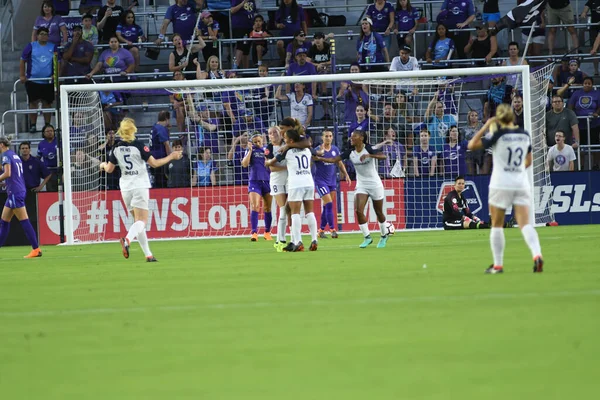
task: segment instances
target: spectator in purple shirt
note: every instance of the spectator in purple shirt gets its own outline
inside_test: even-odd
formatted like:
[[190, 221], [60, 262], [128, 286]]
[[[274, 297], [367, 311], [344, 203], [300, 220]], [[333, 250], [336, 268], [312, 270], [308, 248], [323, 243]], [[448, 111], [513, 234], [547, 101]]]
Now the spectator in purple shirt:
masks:
[[196, 7], [194, 3], [190, 3], [185, 0], [176, 0], [175, 4], [170, 6], [167, 10], [160, 31], [159, 37], [155, 43], [160, 44], [164, 41], [168, 26], [172, 22], [173, 24], [173, 33], [177, 33], [180, 34], [184, 41], [189, 41], [193, 36], [196, 23]]
[[203, 56], [206, 62], [211, 56], [218, 57], [219, 55], [219, 37], [221, 34], [221, 30], [220, 23], [214, 19], [213, 13], [204, 10], [201, 14], [201, 19], [198, 25], [196, 34], [199, 41], [205, 44], [201, 47]]
[[248, 135], [242, 135], [234, 138], [227, 156], [229, 166], [233, 168], [234, 184], [239, 186], [248, 184], [249, 173], [248, 169], [242, 167], [241, 161], [245, 156], [248, 145]]
[[[279, 36], [292, 36], [295, 31], [302, 30], [306, 34], [308, 31], [303, 8], [299, 5], [298, 5], [296, 0], [283, 0], [280, 4], [275, 16], [276, 28], [280, 30]], [[288, 39], [277, 41], [277, 51], [281, 59], [282, 65], [285, 65], [286, 53], [287, 44], [291, 41]]]
[[[361, 32], [356, 44], [357, 56], [357, 61], [362, 64], [366, 64], [365, 69], [371, 72], [380, 72], [387, 71], [388, 67], [386, 65], [382, 65], [384, 62], [389, 64], [390, 60], [387, 48], [382, 36], [373, 30], [373, 23], [371, 17], [364, 17], [361, 22]], [[379, 65], [369, 65], [371, 64], [381, 64]]]
[[[385, 178], [395, 178], [404, 177], [404, 174], [407, 170], [407, 154], [404, 145], [398, 142], [396, 132], [392, 127], [389, 127], [385, 133], [383, 141], [372, 147], [375, 149], [381, 149], [386, 156], [386, 159], [379, 161], [379, 174]], [[396, 171], [398, 165], [400, 171]]]
[[363, 104], [358, 104], [355, 109], [355, 119], [350, 125], [348, 131], [348, 137], [350, 137], [354, 131], [358, 130], [366, 132], [366, 137], [368, 140], [370, 131], [375, 131], [375, 126], [373, 121], [368, 114], [368, 106]]
[[418, 14], [411, 4], [409, 0], [397, 0], [395, 12], [395, 27], [394, 32], [397, 36], [398, 48], [402, 49], [404, 45], [412, 46], [414, 32], [416, 31], [417, 27]]
[[43, 189], [51, 178], [51, 174], [39, 159], [31, 156], [30, 146], [30, 142], [24, 140], [19, 147], [21, 160], [23, 167], [23, 175], [25, 182], [25, 186], [28, 191], [38, 192], [43, 190]]
[[126, 45], [124, 48], [130, 51], [134, 58], [136, 71], [139, 67], [140, 61], [139, 49], [133, 44], [140, 42], [144, 42], [147, 40], [141, 27], [135, 23], [135, 15], [133, 11], [129, 10], [124, 13], [121, 23], [117, 27], [116, 32], [116, 36], [120, 43], [125, 43]]
[[[169, 128], [170, 126], [170, 111], [159, 111], [158, 118], [158, 122], [154, 124], [151, 130], [151, 140], [150, 151], [155, 159], [162, 158], [168, 156], [171, 152]], [[167, 187], [168, 180], [167, 179], [167, 170], [166, 166], [153, 169], [154, 177], [154, 183], [153, 187], [160, 188]]]
[[286, 46], [286, 68], [288, 68], [290, 64], [295, 61], [295, 57], [297, 49], [303, 48], [308, 50], [311, 46], [311, 42], [306, 40], [306, 35], [303, 30], [299, 30], [294, 33], [294, 37], [292, 41]]
[[70, 0], [52, 0], [53, 6], [54, 4], [55, 11], [57, 15], [66, 16], [69, 14], [70, 10]]
[[456, 125], [452, 125], [449, 130], [448, 143], [444, 145], [442, 154], [441, 155], [443, 166], [444, 176], [450, 179], [460, 175], [464, 175], [466, 172], [466, 161], [467, 141], [459, 141], [459, 131]]
[[[596, 145], [600, 144], [600, 91], [593, 88], [593, 78], [587, 76], [583, 81], [583, 88], [578, 90], [573, 93], [568, 102], [568, 108], [574, 111], [577, 117], [588, 117], [590, 128], [588, 132], [588, 118], [578, 118], [579, 124], [580, 137], [581, 145]], [[594, 156], [595, 165], [600, 165], [600, 153], [596, 152]], [[588, 134], [590, 139], [588, 144]]]
[[53, 126], [49, 124], [46, 124], [42, 131], [43, 140], [38, 144], [38, 150], [37, 157], [40, 159], [44, 166], [52, 175], [46, 185], [46, 190], [50, 192], [56, 192], [58, 189], [58, 180], [56, 172], [58, 163], [58, 158], [57, 141], [55, 135], [55, 130]]
[[434, 148], [429, 146], [430, 137], [429, 133], [426, 128], [421, 130], [419, 136], [420, 142], [420, 146], [413, 148], [413, 155], [414, 173], [415, 177], [423, 177], [427, 176], [432, 177], [435, 175], [437, 160], [437, 154]]
[[385, 0], [375, 0], [375, 3], [368, 6], [365, 12], [366, 16], [370, 17], [373, 22], [373, 31], [383, 34], [387, 49], [390, 48], [391, 42], [391, 34], [395, 21], [395, 11], [393, 5], [389, 2]]
[[[290, 64], [286, 72], [286, 76], [305, 75], [318, 75], [315, 65], [307, 61], [307, 48], [300, 48], [296, 50], [295, 57], [296, 62]], [[307, 93], [313, 96], [313, 99], [317, 99], [316, 82], [312, 82], [309, 86], [308, 84], [306, 88]], [[286, 87], [286, 92], [288, 93], [291, 91], [290, 86]]]
[[[441, 7], [441, 11], [438, 17], [438, 22], [442, 22], [451, 30], [461, 30], [469, 27], [469, 24], [475, 20], [475, 9], [472, 0], [444, 0]], [[454, 41], [459, 59], [464, 59], [465, 57], [464, 47], [468, 44], [470, 36], [469, 31], [455, 31], [453, 32], [449, 32], [448, 36]]]
[[[344, 111], [344, 118], [343, 120], [347, 125], [353, 122], [355, 118], [355, 112], [357, 105], [361, 104], [364, 105], [368, 105], [369, 101], [369, 95], [366, 93], [365, 88], [362, 84], [350, 81], [346, 82], [341, 82], [339, 92], [338, 90], [337, 98], [343, 98], [345, 106]], [[357, 62], [353, 62], [350, 67], [350, 73], [357, 74], [361, 72], [361, 68]]]
[[[234, 38], [242, 38], [247, 37], [251, 30], [252, 31], [257, 8], [254, 0], [231, 0], [231, 10], [230, 8], [233, 39]], [[245, 69], [249, 68], [249, 56], [252, 43], [251, 41], [243, 40], [237, 40], [235, 56], [236, 58], [236, 65], [232, 68], [240, 67]]]
[[107, 0], [107, 4], [100, 9], [97, 16], [97, 27], [99, 31], [99, 38], [101, 43], [108, 43], [112, 37], [116, 35], [117, 27], [121, 21], [125, 10], [120, 6], [116, 6], [116, 0]]
[[[118, 37], [112, 36], [109, 42], [109, 49], [102, 52], [96, 65], [86, 76], [89, 79], [98, 72], [103, 69], [105, 74], [110, 75], [119, 75], [124, 78], [128, 74], [134, 72], [135, 64], [134, 58], [128, 50], [119, 47]], [[113, 80], [124, 80], [122, 79], [117, 79], [113, 78]]]
[[66, 25], [60, 15], [56, 15], [54, 6], [51, 1], [43, 1], [41, 8], [41, 15], [36, 18], [33, 28], [31, 41], [36, 43], [37, 39], [38, 29], [43, 27], [48, 29], [49, 36], [48, 41], [58, 46], [68, 43], [68, 33]]
[[90, 14], [95, 14], [102, 6], [102, 0], [80, 0], [80, 2], [79, 11], [81, 15]]
[[63, 76], [86, 76], [91, 70], [90, 64], [94, 54], [94, 46], [89, 42], [82, 39], [82, 28], [79, 24], [73, 27], [73, 35], [72, 42], [65, 47], [62, 59], [63, 59]]

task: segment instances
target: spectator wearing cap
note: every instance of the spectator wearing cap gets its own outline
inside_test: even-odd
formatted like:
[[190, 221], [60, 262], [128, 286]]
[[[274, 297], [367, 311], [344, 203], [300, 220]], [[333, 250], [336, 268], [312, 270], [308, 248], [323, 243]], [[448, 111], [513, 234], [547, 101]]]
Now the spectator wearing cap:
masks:
[[[295, 53], [296, 62], [290, 64], [286, 72], [286, 76], [305, 75], [317, 75], [317, 70], [314, 64], [307, 61], [307, 48], [298, 48]], [[313, 98], [316, 98], [316, 82], [311, 82], [311, 84], [306, 86], [306, 90], [308, 94], [314, 95]], [[290, 92], [289, 88], [287, 88], [286, 92]]]
[[[411, 47], [405, 44], [400, 47], [399, 56], [394, 57], [390, 65], [390, 71], [415, 71], [420, 70], [419, 64], [416, 58], [411, 56]], [[412, 85], [402, 85], [400, 84], [396, 86], [396, 91], [401, 91], [410, 92], [416, 95], [418, 91], [416, 87]]]
[[203, 40], [207, 44], [202, 50], [204, 60], [208, 60], [212, 56], [218, 57], [219, 49], [219, 43], [220, 23], [214, 19], [212, 13], [206, 10], [201, 13], [200, 21], [198, 27], [197, 36]]
[[73, 34], [72, 41], [65, 47], [62, 59], [62, 75], [71, 77], [76, 76], [85, 76], [92, 70], [90, 65], [94, 54], [94, 46], [89, 42], [82, 38], [83, 30], [80, 25], [73, 26]]
[[[170, 112], [165, 110], [158, 112], [158, 120], [151, 129], [151, 140], [150, 151], [153, 157], [157, 159], [165, 157], [171, 153], [169, 126], [170, 128]], [[166, 167], [162, 167], [153, 169], [154, 181], [154, 187], [159, 188], [163, 188], [167, 186]]]
[[23, 167], [23, 177], [27, 191], [39, 192], [42, 191], [50, 179], [52, 175], [40, 160], [39, 158], [31, 156], [30, 141], [24, 141], [19, 145], [20, 156]]
[[[549, 0], [546, 7], [547, 17], [547, 21], [549, 25], [562, 25], [566, 27], [571, 37], [573, 50], [579, 48], [578, 36], [574, 26], [574, 13], [569, 0]], [[553, 53], [555, 37], [557, 29], [556, 27], [550, 27], [548, 33], [548, 51], [551, 56]]]
[[395, 11], [393, 5], [389, 2], [385, 0], [377, 0], [372, 4], [368, 5], [364, 15], [370, 17], [373, 22], [373, 31], [383, 34], [385, 44], [389, 50], [391, 43], [391, 33], [393, 29], [395, 21]]
[[448, 35], [455, 42], [457, 53], [459, 59], [465, 59], [465, 54], [464, 49], [468, 42], [470, 36], [468, 31], [462, 31], [463, 28], [468, 28], [470, 23], [475, 20], [475, 9], [472, 0], [444, 0], [441, 6], [441, 11], [437, 18], [438, 22], [443, 22], [449, 30], [454, 30], [453, 32], [449, 32]]
[[253, 109], [247, 108], [244, 111], [242, 116], [236, 120], [236, 122], [233, 126], [232, 133], [234, 137], [240, 136], [245, 133], [251, 134], [254, 132], [259, 132], [264, 135], [265, 135], [267, 131], [267, 127], [260, 117], [254, 115]]
[[[40, 102], [45, 109], [51, 107], [55, 97], [53, 85], [51, 79], [54, 73], [53, 60], [56, 45], [48, 41], [48, 28], [40, 27], [37, 33], [37, 40], [28, 44], [23, 50], [20, 61], [20, 79], [21, 83], [25, 84], [30, 109], [37, 109]], [[29, 114], [30, 124], [29, 133], [35, 133], [37, 117], [35, 113]], [[44, 119], [47, 125], [50, 123], [51, 113], [44, 113]]]
[[[231, 15], [232, 31], [233, 38], [241, 38], [248, 37], [249, 32], [253, 30], [254, 20], [257, 8], [254, 0], [231, 0], [231, 6], [230, 11]], [[247, 40], [238, 40], [236, 44], [235, 59], [235, 64], [233, 68], [240, 67], [245, 69], [249, 68], [249, 56], [252, 42]]]
[[97, 27], [99, 31], [100, 39], [100, 43], [108, 43], [111, 37], [115, 36], [116, 34], [117, 27], [122, 20], [125, 10], [120, 6], [116, 5], [116, 0], [107, 0], [107, 4], [100, 9], [97, 16]]
[[361, 22], [361, 32], [356, 44], [357, 56], [357, 61], [364, 65], [365, 70], [370, 72], [377, 71], [384, 71], [388, 69], [385, 65], [370, 65], [375, 64], [389, 63], [389, 54], [382, 36], [378, 33], [373, 31], [373, 23], [370, 17], [364, 17]]
[[475, 59], [484, 59], [475, 62], [475, 65], [479, 67], [483, 67], [491, 64], [493, 58], [496, 57], [497, 49], [497, 41], [496, 36], [489, 35], [488, 25], [482, 22], [478, 22], [475, 26], [476, 30], [476, 36], [470, 36], [469, 41], [464, 48], [464, 53]]
[[37, 17], [34, 23], [31, 40], [33, 42], [37, 42], [37, 33], [38, 29], [43, 27], [48, 29], [48, 42], [52, 43], [57, 46], [63, 45], [68, 42], [68, 33], [66, 25], [61, 16], [56, 14], [55, 7], [51, 1], [43, 1], [41, 8], [40, 16]]
[[[307, 56], [315, 66], [318, 74], [326, 74], [331, 73], [331, 58], [330, 45], [326, 40], [333, 37], [333, 33], [326, 35], [322, 32], [316, 32], [313, 38], [313, 42], [308, 51]], [[330, 101], [321, 101], [324, 113], [322, 120], [328, 120], [332, 119], [330, 113]], [[327, 82], [322, 82], [318, 85], [319, 93], [322, 95], [327, 95]]]
[[196, 5], [185, 0], [176, 0], [175, 4], [170, 6], [167, 10], [161, 27], [159, 36], [155, 43], [160, 44], [165, 40], [165, 36], [169, 24], [173, 23], [173, 33], [177, 33], [180, 34], [184, 41], [188, 41], [192, 39], [196, 23]]
[[[253, 27], [248, 36], [253, 39], [262, 39], [273, 36], [266, 28], [266, 24], [262, 15], [257, 14], [254, 19]], [[267, 53], [268, 49], [268, 44], [266, 40], [255, 40], [251, 42], [254, 49], [255, 60], [257, 67], [263, 65], [262, 60], [263, 56]]]
[[290, 116], [297, 119], [303, 127], [307, 127], [311, 125], [313, 117], [313, 108], [314, 108], [312, 96], [305, 91], [306, 85], [303, 83], [294, 83], [294, 92], [283, 94], [281, 92], [282, 88], [281, 84], [277, 89], [275, 94], [275, 98], [281, 101], [289, 101], [290, 105]]
[[[275, 18], [276, 28], [280, 30], [279, 35], [283, 37], [290, 36], [301, 30], [306, 34], [308, 31], [303, 8], [298, 4], [296, 0], [282, 0], [276, 13]], [[286, 65], [286, 48], [290, 41], [289, 39], [277, 40], [277, 51], [281, 60], [282, 64]]]
[[292, 41], [286, 46], [286, 60], [285, 67], [288, 68], [290, 64], [295, 60], [296, 51], [301, 48], [308, 50], [311, 46], [311, 42], [306, 39], [306, 34], [303, 30], [299, 30], [294, 33], [294, 37]]
[[397, 0], [395, 12], [395, 23], [394, 32], [397, 36], [398, 47], [400, 48], [404, 45], [411, 46], [413, 42], [413, 35], [417, 28], [417, 22], [419, 15], [412, 6], [409, 0]]

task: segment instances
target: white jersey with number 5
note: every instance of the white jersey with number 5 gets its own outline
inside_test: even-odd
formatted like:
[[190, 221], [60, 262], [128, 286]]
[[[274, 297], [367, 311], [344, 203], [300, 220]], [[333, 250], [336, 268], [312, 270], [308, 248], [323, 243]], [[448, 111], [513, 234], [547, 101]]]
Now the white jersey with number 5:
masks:
[[311, 161], [312, 155], [310, 149], [306, 148], [304, 149], [290, 148], [285, 155], [286, 164], [288, 171], [287, 187], [288, 191], [299, 188], [314, 187], [314, 182], [311, 170]]
[[359, 188], [370, 188], [368, 189], [383, 187], [383, 184], [379, 176], [377, 168], [378, 160], [370, 157], [361, 162], [362, 155], [379, 153], [381, 151], [374, 150], [369, 144], [365, 144], [362, 150], [358, 153], [353, 146], [340, 155], [343, 160], [349, 159], [355, 167], [356, 173], [356, 187]]
[[123, 192], [135, 189], [148, 189], [152, 187], [148, 175], [146, 162], [151, 156], [150, 149], [139, 140], [134, 140], [132, 143], [122, 141], [118, 142], [112, 150], [109, 156], [109, 161], [113, 164], [118, 165], [121, 171], [121, 177], [119, 183], [120, 188]]
[[488, 135], [481, 139], [486, 149], [491, 148], [493, 156], [493, 169], [489, 187], [495, 189], [523, 189], [528, 190], [530, 187], [525, 165], [526, 156], [531, 152], [531, 139], [528, 132], [520, 128], [511, 129], [505, 128], [497, 131], [492, 135]]

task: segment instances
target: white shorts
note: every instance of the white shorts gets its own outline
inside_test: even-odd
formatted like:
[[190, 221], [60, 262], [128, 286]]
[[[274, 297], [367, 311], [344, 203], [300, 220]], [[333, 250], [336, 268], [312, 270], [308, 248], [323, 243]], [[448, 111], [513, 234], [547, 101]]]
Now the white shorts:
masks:
[[[545, 43], [545, 36], [534, 36], [536, 37], [532, 37], [532, 42], [536, 44], [539, 44], [544, 45]], [[526, 35], [522, 34], [522, 39], [523, 47], [526, 42], [527, 44], [528, 36], [529, 35]]]
[[495, 207], [506, 210], [514, 205], [529, 206], [531, 205], [531, 195], [529, 190], [519, 189], [498, 189], [490, 188], [489, 191], [488, 203]]
[[306, 187], [302, 188], [290, 189], [288, 193], [288, 202], [294, 202], [308, 200], [314, 200], [314, 187]]
[[282, 194], [286, 194], [287, 192], [286, 184], [285, 183], [283, 184], [271, 183], [270, 186], [270, 194], [273, 196]]
[[134, 208], [149, 210], [149, 191], [148, 187], [143, 189], [136, 189], [121, 191], [122, 197], [127, 209], [130, 211]]
[[369, 188], [359, 187], [357, 186], [355, 190], [355, 194], [367, 194], [371, 199], [372, 200], [383, 200], [384, 198], [384, 190], [383, 186], [382, 186], [375, 188]]

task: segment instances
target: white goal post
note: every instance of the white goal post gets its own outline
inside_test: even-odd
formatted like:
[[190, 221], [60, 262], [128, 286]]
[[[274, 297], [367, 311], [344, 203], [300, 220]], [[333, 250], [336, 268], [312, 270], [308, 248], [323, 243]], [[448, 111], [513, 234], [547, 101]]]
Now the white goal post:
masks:
[[[81, 238], [74, 235], [74, 206], [73, 173], [69, 155], [73, 154], [73, 142], [64, 135], [72, 130], [73, 103], [69, 100], [78, 94], [115, 91], [158, 90], [167, 90], [172, 93], [206, 93], [230, 90], [234, 88], [253, 88], [271, 85], [282, 85], [298, 83], [326, 82], [339, 84], [345, 81], [359, 81], [363, 83], [373, 82], [373, 86], [386, 82], [392, 87], [402, 82], [425, 80], [430, 82], [448, 76], [472, 77], [476, 76], [485, 77], [512, 74], [517, 75], [522, 85], [522, 93], [524, 108], [524, 128], [537, 137], [546, 137], [544, 132], [531, 132], [536, 127], [532, 126], [532, 109], [541, 107], [541, 98], [539, 93], [533, 99], [531, 90], [535, 83], [531, 80], [544, 81], [543, 87], [547, 87], [548, 72], [532, 77], [529, 66], [508, 66], [504, 67], [485, 67], [460, 69], [365, 73], [355, 74], [339, 74], [323, 75], [271, 76], [267, 78], [248, 78], [204, 80], [129, 82], [76, 85], [64, 85], [60, 87], [60, 109], [61, 113], [60, 124], [63, 133], [62, 150], [65, 156], [64, 165], [64, 206], [66, 245], [78, 242], [89, 242], [105, 240], [103, 235], [92, 235]], [[538, 172], [544, 175], [542, 185], [546, 185], [549, 177], [544, 168], [545, 149], [537, 149], [533, 151], [544, 151], [540, 158], [542, 163], [536, 167]], [[530, 171], [532, 193], [534, 193], [534, 167]], [[532, 210], [537, 205], [536, 194], [533, 198]], [[531, 217], [534, 223], [536, 213], [532, 212]], [[549, 205], [541, 205], [549, 210]], [[548, 221], [538, 220], [538, 224]], [[544, 124], [542, 115], [540, 123]], [[98, 201], [103, 198], [100, 193]], [[549, 211], [545, 211], [546, 219]], [[315, 106], [319, 101], [315, 100]]]

